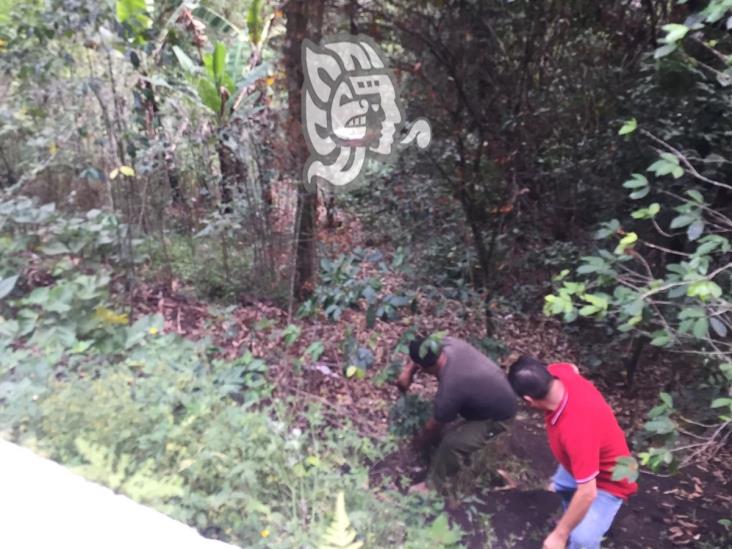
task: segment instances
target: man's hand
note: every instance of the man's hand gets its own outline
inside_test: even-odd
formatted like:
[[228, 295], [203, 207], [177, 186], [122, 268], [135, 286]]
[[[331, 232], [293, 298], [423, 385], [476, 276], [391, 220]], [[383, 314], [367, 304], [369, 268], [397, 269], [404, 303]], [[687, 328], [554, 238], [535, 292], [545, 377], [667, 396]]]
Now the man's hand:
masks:
[[568, 535], [558, 531], [559, 530], [554, 530], [547, 536], [543, 543], [542, 549], [565, 549], [568, 539]]
[[411, 384], [411, 377], [402, 372], [397, 379], [395, 383], [400, 392], [405, 393], [407, 392]]
[[586, 515], [597, 495], [596, 480], [592, 480], [578, 485], [566, 511], [560, 519], [555, 528], [544, 541], [543, 549], [564, 549], [570, 534]]
[[420, 432], [412, 441], [412, 446], [415, 451], [421, 451], [437, 441], [443, 426], [443, 424], [433, 418], [430, 418]]
[[405, 393], [408, 391], [418, 366], [408, 361], [403, 367], [401, 372], [397, 379], [396, 383], [395, 383], [400, 392]]

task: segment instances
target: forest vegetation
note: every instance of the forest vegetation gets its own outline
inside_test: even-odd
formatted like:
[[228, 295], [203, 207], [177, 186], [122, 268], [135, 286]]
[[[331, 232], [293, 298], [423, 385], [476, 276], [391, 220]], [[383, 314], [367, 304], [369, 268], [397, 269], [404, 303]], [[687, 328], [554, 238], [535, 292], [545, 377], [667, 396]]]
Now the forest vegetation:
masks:
[[[393, 384], [416, 333], [459, 335], [504, 366], [521, 353], [578, 364], [615, 406], [638, 461], [625, 463], [617, 473], [660, 485], [685, 502], [665, 509], [649, 501], [646, 546], [618, 532], [614, 547], [727, 547], [732, 539], [729, 487], [732, 398], [732, 0], [227, 0], [0, 0], [0, 435], [218, 538], [242, 547], [538, 547], [550, 516], [519, 522], [510, 536], [500, 529], [511, 505], [483, 512], [475, 489], [463, 478], [448, 497], [407, 493], [409, 467], [388, 464], [428, 414], [432, 385], [424, 380], [417, 393], [401, 397]], [[302, 42], [339, 33], [367, 34], [384, 50], [395, 73], [407, 120], [428, 118], [433, 133], [429, 149], [406, 148], [390, 163], [368, 162], [363, 186], [342, 193], [306, 187], [301, 176], [309, 152], [302, 134]], [[501, 446], [491, 458], [506, 476], [472, 471], [477, 486], [518, 496], [541, 485], [520, 459]], [[542, 435], [517, 427], [511, 444], [528, 449]]]

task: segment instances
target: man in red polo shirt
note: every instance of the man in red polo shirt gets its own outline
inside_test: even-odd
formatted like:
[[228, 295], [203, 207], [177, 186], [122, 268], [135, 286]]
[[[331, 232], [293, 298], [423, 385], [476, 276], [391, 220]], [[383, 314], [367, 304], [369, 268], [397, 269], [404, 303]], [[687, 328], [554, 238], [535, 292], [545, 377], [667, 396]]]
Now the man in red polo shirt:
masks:
[[624, 501], [637, 490], [637, 485], [624, 480], [614, 482], [611, 477], [618, 458], [631, 456], [625, 436], [608, 404], [592, 383], [580, 375], [576, 366], [565, 363], [546, 364], [529, 357], [522, 357], [510, 366], [508, 378], [515, 392], [532, 407], [545, 411], [545, 422], [550, 447], [559, 464], [553, 479], [553, 489], [561, 496], [565, 512], [553, 530], [544, 541], [544, 549], [563, 548], [568, 545], [570, 549], [598, 549], [604, 534], [608, 531], [617, 512]]

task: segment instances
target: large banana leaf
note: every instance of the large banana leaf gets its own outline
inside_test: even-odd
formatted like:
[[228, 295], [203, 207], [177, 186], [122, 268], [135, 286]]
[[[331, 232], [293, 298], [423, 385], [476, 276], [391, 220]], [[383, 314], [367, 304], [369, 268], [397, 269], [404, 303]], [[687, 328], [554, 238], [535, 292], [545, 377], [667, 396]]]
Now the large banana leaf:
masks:
[[214, 81], [219, 88], [222, 84], [226, 73], [226, 64], [227, 50], [225, 45], [221, 42], [217, 42], [214, 49], [212, 61], [212, 74]]
[[191, 11], [195, 17], [206, 23], [207, 27], [214, 30], [219, 33], [228, 34], [232, 33], [237, 34], [241, 34], [242, 30], [220, 14], [204, 6], [198, 6]]
[[251, 0], [247, 14], [247, 27], [251, 43], [255, 45], [259, 43], [264, 25], [264, 19], [262, 16], [262, 4], [261, 0]]

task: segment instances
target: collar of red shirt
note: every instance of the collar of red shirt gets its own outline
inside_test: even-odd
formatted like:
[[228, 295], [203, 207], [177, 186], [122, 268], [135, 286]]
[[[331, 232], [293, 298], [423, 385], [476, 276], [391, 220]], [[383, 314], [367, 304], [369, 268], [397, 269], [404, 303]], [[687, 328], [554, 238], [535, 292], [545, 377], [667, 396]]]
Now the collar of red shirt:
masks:
[[550, 421], [551, 425], [555, 425], [561, 415], [566, 407], [568, 399], [568, 392], [567, 388], [563, 385], [564, 389], [564, 393], [559, 405], [557, 409], [551, 414]]

